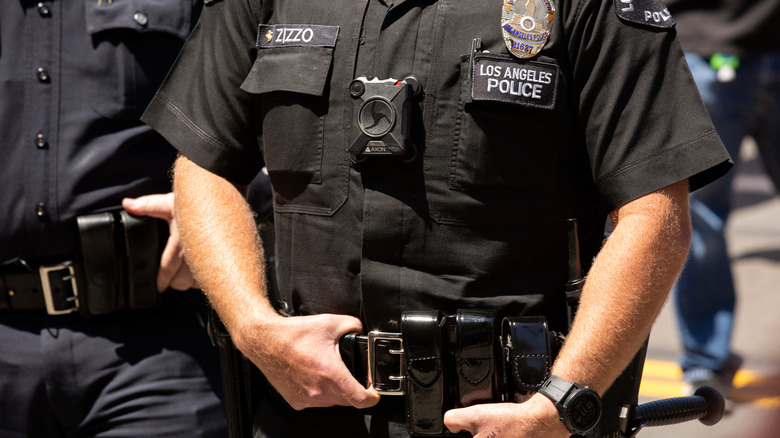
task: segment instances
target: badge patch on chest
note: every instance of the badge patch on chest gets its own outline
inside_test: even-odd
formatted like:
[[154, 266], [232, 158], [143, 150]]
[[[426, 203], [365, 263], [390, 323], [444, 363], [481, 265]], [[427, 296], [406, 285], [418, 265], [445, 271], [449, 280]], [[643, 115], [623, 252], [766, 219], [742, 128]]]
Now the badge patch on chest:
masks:
[[487, 55], [476, 55], [474, 59], [472, 78], [472, 101], [495, 101], [515, 104], [535, 108], [550, 109], [554, 108], [558, 92], [559, 74], [560, 70], [555, 64], [538, 61], [519, 61], [502, 57]]
[[669, 28], [674, 27], [675, 22], [666, 6], [659, 0], [614, 0], [614, 5], [616, 12], [620, 19], [626, 22], [660, 28]]
[[552, 29], [555, 8], [552, 0], [504, 0], [502, 10], [501, 26], [506, 45], [512, 55], [522, 59], [533, 57], [544, 47], [548, 40]]

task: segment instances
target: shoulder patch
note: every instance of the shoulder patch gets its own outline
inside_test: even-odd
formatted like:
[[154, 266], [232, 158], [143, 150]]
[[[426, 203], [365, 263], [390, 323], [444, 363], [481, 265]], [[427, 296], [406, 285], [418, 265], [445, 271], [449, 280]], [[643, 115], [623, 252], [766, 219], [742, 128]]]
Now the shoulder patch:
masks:
[[613, 0], [616, 13], [620, 19], [625, 22], [660, 28], [674, 28], [675, 22], [668, 10], [661, 0]]

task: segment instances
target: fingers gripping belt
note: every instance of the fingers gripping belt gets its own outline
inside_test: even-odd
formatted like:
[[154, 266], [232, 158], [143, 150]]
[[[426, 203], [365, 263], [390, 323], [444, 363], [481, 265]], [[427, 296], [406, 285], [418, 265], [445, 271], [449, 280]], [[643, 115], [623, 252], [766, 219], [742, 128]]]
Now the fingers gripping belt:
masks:
[[449, 435], [442, 418], [447, 410], [482, 403], [505, 401], [522, 401], [536, 391], [548, 376], [553, 359], [547, 322], [544, 317], [515, 317], [503, 319], [499, 335], [495, 313], [488, 310], [460, 310], [454, 315], [444, 315], [438, 311], [406, 311], [401, 318], [401, 333], [370, 332], [368, 336], [349, 334], [341, 339], [341, 354], [345, 363], [359, 381], [372, 384], [383, 395], [405, 395], [407, 430], [414, 436], [436, 436]]

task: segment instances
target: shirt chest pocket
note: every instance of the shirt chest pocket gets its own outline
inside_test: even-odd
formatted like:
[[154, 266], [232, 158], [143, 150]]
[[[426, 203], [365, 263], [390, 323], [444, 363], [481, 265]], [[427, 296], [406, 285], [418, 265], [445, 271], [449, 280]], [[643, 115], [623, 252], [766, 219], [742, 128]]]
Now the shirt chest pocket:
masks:
[[551, 187], [555, 176], [555, 167], [564, 134], [570, 126], [565, 123], [564, 114], [561, 110], [560, 71], [556, 65], [550, 62], [527, 61], [521, 62], [508, 56], [476, 55], [472, 66], [464, 58], [461, 68], [472, 79], [462, 82], [458, 128], [456, 133], [450, 179], [450, 189], [467, 191], [536, 191]]
[[92, 85], [88, 92], [91, 105], [96, 112], [104, 117], [127, 120], [138, 119], [164, 78], [190, 32], [194, 11], [193, 0], [125, 0], [109, 1], [83, 0], [85, 5], [86, 30], [92, 41], [92, 50], [81, 67], [84, 75]]
[[571, 164], [576, 132], [571, 115], [567, 108], [561, 70], [553, 60], [539, 58], [521, 61], [507, 55], [486, 54], [472, 56], [461, 56], [457, 107], [449, 147], [434, 165], [442, 166], [427, 176], [428, 185], [439, 185], [428, 191], [427, 198], [432, 218], [439, 223], [466, 225], [513, 227], [536, 221], [555, 204], [557, 183]]
[[328, 215], [334, 213], [347, 198], [346, 160], [348, 156], [338, 140], [339, 134], [333, 129], [326, 129], [327, 119], [338, 120], [336, 105], [329, 100], [329, 86], [338, 27], [307, 25], [261, 25], [258, 30], [257, 56], [251, 70], [241, 86], [242, 90], [257, 96], [258, 121], [265, 164], [276, 194], [274, 207], [276, 211]]

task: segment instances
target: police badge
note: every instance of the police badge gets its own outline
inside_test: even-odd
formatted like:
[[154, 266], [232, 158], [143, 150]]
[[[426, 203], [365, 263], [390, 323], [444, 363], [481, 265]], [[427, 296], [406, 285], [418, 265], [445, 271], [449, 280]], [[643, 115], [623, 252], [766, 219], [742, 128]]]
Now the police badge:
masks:
[[555, 13], [555, 8], [552, 0], [504, 0], [502, 11], [501, 25], [506, 45], [512, 55], [521, 59], [533, 57], [543, 48], [549, 38]]

